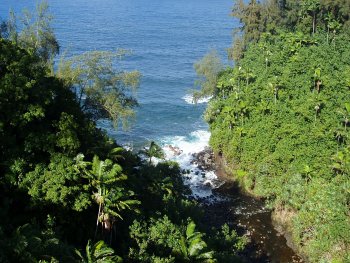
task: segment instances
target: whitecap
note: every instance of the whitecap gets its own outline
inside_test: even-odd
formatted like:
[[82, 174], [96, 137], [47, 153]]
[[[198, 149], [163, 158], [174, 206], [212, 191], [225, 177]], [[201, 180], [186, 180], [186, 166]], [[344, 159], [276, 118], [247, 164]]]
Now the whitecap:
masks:
[[[194, 100], [193, 95], [189, 94], [187, 94], [181, 98], [186, 101], [189, 104], [196, 104]], [[197, 100], [197, 104], [208, 103], [212, 97], [213, 96], [209, 96], [207, 97], [201, 98]]]
[[132, 143], [124, 143], [123, 142], [122, 147], [124, 150], [132, 152], [134, 148]]
[[191, 133], [187, 136], [178, 136], [166, 137], [161, 140], [161, 144], [168, 160], [172, 160], [178, 162], [181, 168], [185, 172], [183, 175], [184, 183], [189, 186], [192, 191], [192, 196], [197, 199], [204, 199], [209, 202], [214, 202], [219, 200], [213, 196], [213, 189], [218, 187], [223, 184], [217, 177], [215, 171], [204, 171], [199, 169], [197, 164], [193, 163], [194, 157], [193, 155], [202, 151], [208, 146], [210, 137], [210, 132], [203, 130], [198, 130]]

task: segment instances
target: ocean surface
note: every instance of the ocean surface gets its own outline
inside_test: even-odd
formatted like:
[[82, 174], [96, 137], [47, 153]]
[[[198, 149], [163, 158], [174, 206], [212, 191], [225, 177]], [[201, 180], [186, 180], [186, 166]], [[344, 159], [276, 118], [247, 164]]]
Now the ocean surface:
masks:
[[[229, 14], [233, 5], [233, 0], [75, 0], [49, 0], [50, 11], [54, 17], [53, 26], [62, 51], [68, 56], [92, 50], [108, 50], [112, 51], [121, 48], [132, 50], [132, 55], [126, 57], [121, 64], [121, 70], [138, 70], [142, 75], [141, 84], [137, 95], [140, 105], [137, 109], [136, 119], [130, 129], [126, 131], [113, 129], [109, 121], [101, 120], [97, 124], [106, 130], [118, 143], [138, 149], [146, 145], [153, 140], [162, 145], [168, 154], [168, 158], [177, 160], [185, 168], [194, 171], [196, 167], [190, 164], [192, 153], [200, 151], [207, 145], [210, 136], [207, 125], [202, 118], [206, 105], [206, 100], [194, 105], [190, 94], [196, 75], [192, 65], [207, 53], [213, 49], [217, 50], [221, 56], [224, 64], [228, 64], [226, 49], [231, 45], [232, 37], [232, 30], [239, 25]], [[20, 14], [23, 9], [34, 10], [37, 1], [25, 0], [0, 0], [0, 17], [6, 19], [11, 8], [16, 14]], [[192, 187], [216, 176], [211, 173], [207, 177], [197, 176], [193, 172], [193, 176], [188, 182]], [[166, 145], [172, 145], [178, 147], [184, 152], [179, 156], [173, 156]], [[204, 189], [196, 194], [207, 197], [211, 192]]]

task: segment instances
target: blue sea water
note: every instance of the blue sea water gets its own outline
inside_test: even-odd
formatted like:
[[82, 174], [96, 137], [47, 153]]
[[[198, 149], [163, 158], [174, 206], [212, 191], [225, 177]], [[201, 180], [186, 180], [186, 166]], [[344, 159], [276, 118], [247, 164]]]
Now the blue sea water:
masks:
[[[68, 56], [92, 50], [115, 50], [119, 48], [132, 49], [132, 55], [125, 58], [122, 64], [124, 70], [139, 70], [142, 75], [141, 83], [138, 94], [138, 100], [141, 106], [137, 108], [136, 120], [128, 131], [114, 130], [108, 121], [102, 120], [97, 123], [106, 130], [118, 143], [131, 145], [138, 149], [153, 139], [164, 146], [169, 144], [188, 148], [183, 150], [188, 154], [176, 159], [190, 167], [188, 156], [192, 153], [191, 149], [201, 150], [208, 142], [209, 137], [208, 128], [202, 117], [206, 103], [194, 105], [190, 103], [189, 91], [193, 86], [195, 75], [193, 64], [211, 50], [216, 49], [221, 55], [224, 63], [228, 63], [226, 53], [226, 49], [231, 45], [233, 28], [237, 27], [237, 22], [229, 15], [233, 4], [233, 0], [75, 0], [48, 0], [50, 11], [54, 16], [53, 27], [61, 47], [61, 51], [66, 51]], [[25, 8], [34, 11], [37, 1], [31, 0], [0, 0], [0, 18], [6, 18], [11, 8], [18, 15]]]
[[[140, 106], [137, 110], [136, 120], [130, 130], [117, 132], [110, 129], [109, 133], [119, 142], [123, 143], [128, 142], [139, 145], [151, 140], [158, 140], [167, 136], [188, 136], [191, 132], [201, 129], [208, 129], [201, 117], [206, 104], [193, 105], [186, 102], [183, 98], [193, 86], [195, 75], [193, 64], [212, 49], [217, 49], [222, 56], [223, 61], [227, 63], [225, 49], [230, 46], [232, 29], [236, 26], [236, 21], [229, 15], [233, 4], [233, 0], [83, 0], [49, 0], [50, 12], [54, 15], [53, 25], [62, 50], [70, 54], [77, 54], [91, 50], [114, 50], [118, 48], [132, 49], [133, 55], [127, 57], [121, 65], [126, 69], [135, 69], [140, 71], [143, 76], [138, 94]], [[37, 1], [23, 0], [0, 0], [0, 17], [6, 18], [11, 7], [19, 15], [24, 8], [34, 11]], [[111, 128], [107, 122], [100, 122], [106, 128]]]

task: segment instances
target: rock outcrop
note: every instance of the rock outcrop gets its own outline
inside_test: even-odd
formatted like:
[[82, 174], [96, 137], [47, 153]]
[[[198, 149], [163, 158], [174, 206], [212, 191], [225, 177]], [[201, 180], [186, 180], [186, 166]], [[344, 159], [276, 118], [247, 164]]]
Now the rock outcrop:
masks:
[[202, 151], [198, 153], [193, 154], [193, 161], [190, 163], [198, 165], [198, 167], [200, 170], [207, 171], [211, 171], [216, 170], [216, 167], [214, 154], [210, 147], [204, 147], [206, 148]]

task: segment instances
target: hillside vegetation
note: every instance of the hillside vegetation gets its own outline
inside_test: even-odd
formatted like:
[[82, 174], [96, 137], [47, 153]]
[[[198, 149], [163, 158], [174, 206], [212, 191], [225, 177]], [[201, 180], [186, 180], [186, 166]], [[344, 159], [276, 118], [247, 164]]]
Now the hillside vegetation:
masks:
[[[350, 1], [318, 1], [314, 0], [292, 1], [250, 1], [246, 3], [236, 0], [232, 15], [239, 19], [242, 26], [240, 32], [236, 33], [234, 42], [229, 54], [235, 61], [235, 66], [220, 72], [215, 85], [208, 84], [199, 94], [203, 96], [213, 95], [205, 114], [212, 134], [210, 143], [214, 150], [224, 156], [228, 168], [247, 191], [261, 197], [265, 197], [269, 205], [277, 211], [286, 211], [289, 216], [287, 221], [295, 243], [301, 252], [309, 258], [311, 262], [350, 262], [350, 89], [350, 40], [349, 27]], [[210, 69], [210, 63], [206, 60], [201, 61]]]
[[1, 25], [0, 40], [0, 262], [197, 262], [237, 262], [237, 254], [244, 246], [246, 239], [239, 236], [226, 225], [219, 229], [210, 230], [200, 223], [202, 211], [197, 202], [188, 199], [189, 189], [183, 184], [178, 163], [163, 161], [154, 166], [151, 158], [164, 156], [159, 146], [152, 142], [145, 152], [148, 157], [145, 161], [137, 155], [123, 149], [102, 130], [96, 127], [95, 119], [108, 118], [117, 126], [119, 122], [125, 122], [135, 114], [133, 110], [137, 103], [134, 94], [138, 86], [140, 74], [136, 71], [126, 72], [117, 69], [118, 62], [127, 52], [89, 52], [76, 57], [62, 58], [55, 73], [52, 59], [59, 53], [59, 45], [50, 26], [51, 17], [47, 12], [47, 5], [43, 3], [37, 7], [37, 14], [25, 13], [25, 24], [20, 26], [22, 30], [17, 32], [14, 13]]

